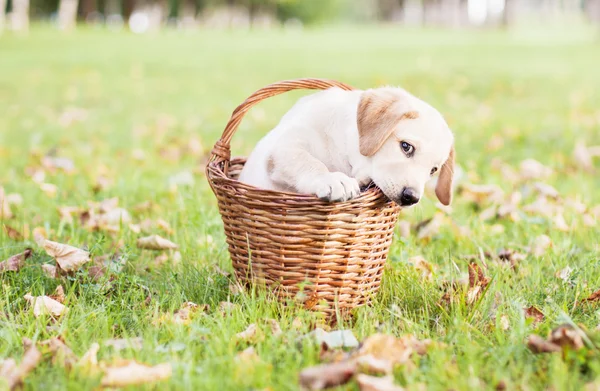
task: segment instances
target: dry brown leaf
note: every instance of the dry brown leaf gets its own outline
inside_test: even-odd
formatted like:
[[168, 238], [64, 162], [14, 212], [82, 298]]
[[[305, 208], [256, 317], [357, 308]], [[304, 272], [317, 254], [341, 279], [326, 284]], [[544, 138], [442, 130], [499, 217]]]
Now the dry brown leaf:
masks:
[[397, 338], [391, 335], [381, 334], [375, 334], [365, 339], [362, 344], [357, 353], [358, 356], [370, 355], [377, 359], [388, 361], [393, 365], [400, 365], [406, 363], [415, 351], [410, 340]]
[[169, 223], [166, 221], [162, 219], [158, 219], [156, 222], [158, 228], [162, 229], [166, 234], [171, 235], [174, 233], [174, 232]]
[[63, 366], [67, 368], [71, 368], [78, 360], [78, 358], [72, 350], [59, 338], [54, 337], [52, 338], [41, 342], [40, 345], [48, 347], [51, 355], [53, 364]]
[[466, 300], [467, 304], [473, 304], [481, 295], [489, 283], [491, 279], [485, 276], [483, 271], [477, 263], [473, 262], [469, 264], [469, 287], [467, 292], [467, 296]]
[[554, 199], [558, 199], [560, 195], [558, 191], [552, 186], [548, 184], [541, 182], [538, 182], [534, 183], [534, 188], [541, 196], [550, 198]]
[[231, 312], [237, 308], [238, 306], [234, 303], [224, 301], [219, 303], [219, 310], [223, 316]]
[[16, 241], [22, 241], [24, 238], [23, 234], [17, 230], [13, 228], [8, 225], [4, 225], [4, 228], [9, 238]]
[[553, 221], [553, 226], [558, 230], [563, 232], [567, 232], [571, 230], [565, 219], [563, 215], [564, 214], [559, 213], [554, 216]]
[[5, 194], [3, 187], [0, 186], [0, 220], [9, 219], [11, 219], [13, 216], [10, 206]]
[[138, 363], [135, 361], [124, 361], [117, 365], [104, 368], [105, 374], [100, 384], [104, 387], [124, 387], [128, 386], [154, 382], [165, 380], [170, 378], [172, 374], [172, 368], [170, 363], [166, 363], [153, 366]]
[[177, 249], [178, 245], [168, 240], [157, 235], [153, 235], [141, 238], [137, 240], [137, 246], [142, 249], [159, 250]]
[[62, 271], [69, 272], [75, 271], [86, 263], [90, 261], [90, 253], [76, 247], [47, 240], [44, 240], [43, 247], [47, 254], [53, 257]]
[[387, 375], [392, 373], [393, 367], [392, 363], [387, 360], [378, 359], [371, 355], [365, 355], [357, 358], [358, 372], [362, 373], [382, 375]]
[[552, 169], [544, 165], [538, 161], [534, 159], [526, 159], [521, 162], [520, 167], [520, 175], [523, 180], [541, 179], [549, 177], [552, 173]]
[[536, 322], [542, 322], [545, 318], [544, 314], [537, 308], [535, 306], [531, 306], [527, 308], [524, 308], [524, 314], [526, 318], [531, 318]]
[[585, 299], [585, 301], [594, 302], [600, 300], [600, 290], [596, 290], [598, 291], [593, 292], [590, 296]]
[[267, 323], [269, 323], [270, 328], [272, 336], [277, 337], [281, 335], [282, 334], [282, 330], [278, 322], [274, 319], [267, 319]]
[[15, 255], [0, 263], [0, 273], [11, 271], [17, 272], [25, 265], [25, 261], [32, 255], [32, 250], [28, 248], [23, 252]]
[[497, 255], [500, 260], [510, 263], [510, 266], [514, 268], [517, 264], [526, 259], [526, 255], [510, 249], [504, 249], [500, 251], [499, 251]]
[[431, 279], [433, 271], [433, 266], [429, 263], [421, 256], [415, 256], [408, 259], [408, 262], [412, 264], [416, 270], [420, 272], [422, 278], [427, 279]]
[[300, 386], [309, 390], [320, 390], [345, 384], [352, 378], [356, 370], [356, 364], [353, 360], [328, 364], [324, 364], [304, 369], [299, 373], [299, 380]]
[[0, 369], [0, 374], [5, 380], [9, 390], [14, 390], [23, 380], [40, 362], [42, 358], [42, 355], [35, 345], [36, 344], [31, 344], [26, 350], [21, 363], [17, 366], [13, 360], [8, 360]]
[[527, 342], [527, 346], [532, 352], [537, 354], [542, 353], [546, 353], [557, 352], [561, 351], [561, 347], [553, 343], [548, 341], [537, 335], [533, 334], [528, 337]]
[[564, 281], [568, 281], [570, 277], [573, 270], [570, 266], [566, 266], [566, 267], [560, 270], [555, 273], [555, 277], [556, 277]]
[[498, 186], [493, 184], [487, 185], [466, 184], [463, 186], [462, 197], [465, 199], [478, 205], [481, 205], [485, 203], [494, 203], [501, 202], [504, 197], [504, 191]]
[[561, 325], [554, 329], [551, 333], [549, 338], [549, 342], [561, 347], [568, 347], [577, 350], [581, 349], [584, 345], [581, 333], [576, 329], [569, 325]]
[[45, 228], [41, 227], [35, 227], [32, 232], [32, 235], [34, 239], [38, 245], [43, 246], [43, 242], [47, 239], [48, 235]]
[[257, 328], [256, 324], [250, 324], [245, 330], [235, 335], [235, 339], [245, 341], [247, 342], [253, 340], [257, 335], [258, 328]]
[[164, 323], [171, 323], [175, 324], [188, 325], [192, 320], [195, 315], [200, 312], [206, 311], [208, 307], [207, 305], [199, 305], [192, 302], [186, 302], [182, 304], [181, 308], [176, 311], [172, 314], [162, 314], [159, 318], [152, 322], [152, 324], [157, 325]]
[[578, 166], [585, 170], [589, 171], [593, 170], [593, 156], [588, 149], [583, 141], [579, 140], [576, 144], [573, 153], [573, 157]]
[[62, 286], [63, 285], [58, 285], [54, 292], [50, 297], [51, 298], [57, 301], [62, 304], [64, 304], [65, 298], [64, 290]]
[[507, 315], [506, 316], [505, 314], [500, 317], [500, 325], [502, 330], [505, 331], [509, 329], [510, 327], [510, 321]]
[[98, 363], [97, 354], [100, 347], [98, 343], [94, 342], [87, 351], [81, 358], [77, 363], [77, 365], [84, 368], [88, 370], [92, 370], [98, 368]]
[[41, 267], [44, 274], [49, 278], [56, 279], [58, 276], [58, 271], [56, 267], [56, 266], [48, 264], [42, 264]]
[[532, 255], [536, 257], [540, 257], [545, 254], [548, 249], [552, 246], [552, 242], [550, 238], [546, 235], [540, 235], [535, 238], [532, 245], [531, 250]]
[[356, 376], [356, 380], [359, 387], [360, 391], [404, 391], [404, 388], [394, 384], [394, 380], [393, 376], [377, 377], [364, 374], [359, 374]]
[[423, 224], [419, 224], [417, 228], [417, 239], [426, 241], [430, 240], [433, 236], [437, 235], [444, 221], [444, 215], [440, 213], [436, 213], [432, 219], [427, 222]]
[[48, 197], [53, 198], [55, 198], [58, 192], [58, 188], [56, 185], [49, 183], [44, 183], [46, 182], [38, 184], [40, 188]]
[[141, 350], [143, 347], [143, 339], [140, 337], [136, 337], [134, 338], [110, 339], [104, 342], [104, 346], [111, 347], [117, 351], [122, 351], [120, 350], [126, 349]]
[[47, 296], [38, 296], [34, 297], [27, 293], [24, 297], [33, 307], [33, 313], [35, 317], [39, 317], [43, 314], [50, 314], [51, 316], [58, 317], [62, 315], [68, 311], [68, 310], [64, 305], [53, 299]]

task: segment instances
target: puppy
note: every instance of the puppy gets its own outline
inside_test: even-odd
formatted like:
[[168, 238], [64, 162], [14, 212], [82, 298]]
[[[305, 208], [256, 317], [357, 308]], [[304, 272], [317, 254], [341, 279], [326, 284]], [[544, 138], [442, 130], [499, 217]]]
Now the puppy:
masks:
[[249, 157], [240, 175], [239, 181], [264, 189], [311, 194], [328, 201], [345, 201], [357, 197], [360, 192], [360, 187], [372, 182], [380, 188], [387, 197], [403, 207], [408, 207], [418, 203], [424, 192], [425, 183], [438, 171], [439, 175], [435, 192], [442, 205], [449, 205], [451, 201], [454, 164], [454, 137], [441, 114], [428, 104], [399, 88], [384, 87], [375, 89], [346, 91], [338, 88], [332, 88], [301, 98], [283, 117], [278, 125], [259, 142]]

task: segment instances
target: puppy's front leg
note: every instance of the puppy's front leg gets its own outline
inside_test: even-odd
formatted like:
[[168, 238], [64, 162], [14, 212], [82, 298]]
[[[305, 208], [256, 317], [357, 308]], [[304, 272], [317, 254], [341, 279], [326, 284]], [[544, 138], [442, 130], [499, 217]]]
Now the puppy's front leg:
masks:
[[299, 193], [315, 195], [321, 199], [329, 201], [345, 201], [357, 197], [360, 192], [359, 184], [356, 180], [340, 172], [329, 172], [325, 164], [310, 154], [307, 150], [300, 147], [284, 147], [271, 154], [268, 160], [267, 168], [271, 180], [279, 185], [290, 188]]

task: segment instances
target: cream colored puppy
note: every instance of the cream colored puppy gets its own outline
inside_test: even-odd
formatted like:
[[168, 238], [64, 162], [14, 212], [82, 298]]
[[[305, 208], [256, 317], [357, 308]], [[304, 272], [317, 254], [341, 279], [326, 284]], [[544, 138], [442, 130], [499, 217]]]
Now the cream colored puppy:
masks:
[[452, 183], [454, 163], [453, 135], [441, 114], [428, 104], [399, 88], [384, 87], [363, 91], [357, 90], [349, 91], [333, 88], [301, 98], [283, 117], [278, 125], [259, 142], [247, 161], [240, 175], [240, 181], [264, 189], [310, 194], [329, 201], [343, 201], [358, 197], [361, 187], [373, 181], [387, 197], [404, 207], [416, 204], [424, 193], [425, 184], [436, 172], [440, 172], [436, 188], [436, 195], [442, 204], [449, 205], [452, 197]]

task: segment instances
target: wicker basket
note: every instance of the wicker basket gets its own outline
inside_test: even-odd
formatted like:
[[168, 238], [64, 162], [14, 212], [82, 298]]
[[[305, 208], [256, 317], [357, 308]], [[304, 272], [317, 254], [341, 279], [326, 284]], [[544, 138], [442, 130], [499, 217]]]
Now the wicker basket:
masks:
[[316, 79], [301, 79], [275, 83], [257, 91], [236, 108], [221, 137], [213, 149], [206, 171], [209, 183], [216, 196], [236, 277], [243, 284], [254, 283], [265, 284], [283, 301], [300, 300], [306, 308], [331, 315], [337, 310], [344, 312], [366, 304], [379, 288], [400, 207], [386, 198], [377, 187], [368, 188], [357, 198], [346, 202], [330, 203], [320, 200], [315, 196], [264, 190], [236, 181], [246, 159], [230, 159], [230, 140], [247, 111], [261, 100], [295, 89], [324, 89], [335, 87], [351, 90], [349, 86], [335, 81]]

